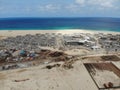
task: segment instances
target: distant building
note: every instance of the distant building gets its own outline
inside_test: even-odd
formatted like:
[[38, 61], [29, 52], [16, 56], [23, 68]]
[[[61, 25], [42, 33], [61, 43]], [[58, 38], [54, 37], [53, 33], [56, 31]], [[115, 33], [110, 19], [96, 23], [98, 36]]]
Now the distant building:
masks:
[[91, 49], [95, 50], [99, 50], [100, 48], [100, 46], [92, 46]]
[[88, 41], [84, 40], [67, 40], [66, 43], [68, 45], [83, 45]]

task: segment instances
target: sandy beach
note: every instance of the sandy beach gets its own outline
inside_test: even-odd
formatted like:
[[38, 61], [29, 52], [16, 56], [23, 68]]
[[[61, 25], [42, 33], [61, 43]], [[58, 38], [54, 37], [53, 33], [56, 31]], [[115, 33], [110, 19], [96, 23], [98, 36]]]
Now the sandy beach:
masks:
[[98, 33], [111, 34], [119, 34], [120, 32], [106, 31], [96, 31], [90, 30], [76, 29], [66, 29], [64, 30], [0, 30], [0, 36], [5, 36], [3, 37], [11, 36], [24, 35], [29, 34], [33, 35], [39, 33], [45, 34], [46, 33], [56, 33], [67, 34], [80, 33], [92, 33], [90, 34]]

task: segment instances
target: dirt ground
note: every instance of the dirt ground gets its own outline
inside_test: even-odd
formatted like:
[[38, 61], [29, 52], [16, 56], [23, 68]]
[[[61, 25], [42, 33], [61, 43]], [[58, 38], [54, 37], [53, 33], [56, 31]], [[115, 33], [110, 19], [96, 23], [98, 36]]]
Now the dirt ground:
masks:
[[100, 56], [87, 56], [83, 57], [83, 60], [87, 60], [96, 61], [120, 61], [120, 58], [118, 56], [114, 55], [104, 55]]
[[86, 63], [85, 66], [91, 75], [93, 79], [94, 79], [97, 84], [99, 88], [105, 88], [104, 85], [105, 84], [110, 82], [114, 85], [111, 87], [120, 87], [120, 70], [112, 63]]
[[84, 66], [81, 61], [74, 63], [74, 68], [72, 69], [67, 70], [60, 67], [56, 67], [51, 69], [42, 68], [46, 66], [47, 65], [42, 65], [35, 67], [21, 69], [13, 70], [3, 71], [0, 73], [0, 77], [3, 77], [1, 78], [0, 79], [0, 90], [98, 90], [98, 89], [89, 75], [89, 74]]

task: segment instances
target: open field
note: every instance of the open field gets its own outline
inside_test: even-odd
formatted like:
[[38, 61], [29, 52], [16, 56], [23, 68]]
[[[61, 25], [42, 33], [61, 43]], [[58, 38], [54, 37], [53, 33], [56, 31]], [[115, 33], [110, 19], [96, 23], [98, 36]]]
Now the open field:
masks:
[[68, 70], [66, 70], [60, 67], [49, 69], [42, 68], [46, 66], [47, 65], [42, 65], [35, 67], [34, 67], [23, 69], [12, 70], [6, 71], [1, 72], [0, 74], [1, 76], [5, 75], [4, 76], [3, 78], [0, 78], [0, 89], [3, 90], [26, 90], [24, 89], [31, 90], [98, 90], [98, 89], [92, 80], [84, 66], [81, 62], [77, 62], [73, 65], [74, 67], [75, 68]]

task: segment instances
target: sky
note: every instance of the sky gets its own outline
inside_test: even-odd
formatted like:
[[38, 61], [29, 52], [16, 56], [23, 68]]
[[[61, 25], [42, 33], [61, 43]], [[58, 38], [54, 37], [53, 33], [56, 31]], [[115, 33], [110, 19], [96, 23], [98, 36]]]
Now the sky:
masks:
[[15, 17], [116, 17], [120, 18], [120, 0], [0, 0], [0, 18]]

